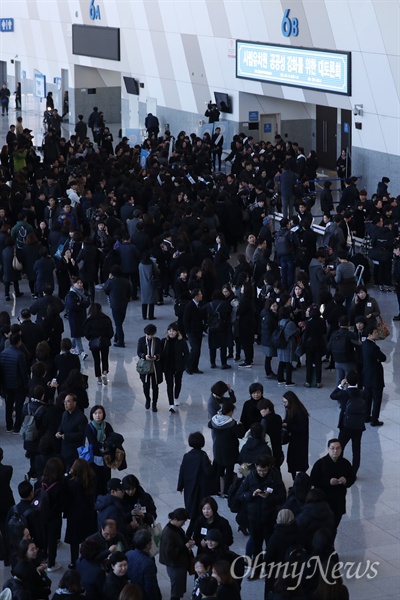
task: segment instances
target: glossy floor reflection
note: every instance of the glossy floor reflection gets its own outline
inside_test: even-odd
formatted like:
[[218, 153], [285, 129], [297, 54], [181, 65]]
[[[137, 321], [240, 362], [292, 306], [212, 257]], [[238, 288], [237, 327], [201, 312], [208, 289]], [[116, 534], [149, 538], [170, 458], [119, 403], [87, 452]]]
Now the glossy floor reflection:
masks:
[[[190, 432], [200, 429], [206, 437], [206, 450], [211, 452], [211, 438], [207, 423], [206, 403], [211, 385], [220, 378], [230, 382], [237, 395], [237, 419], [248, 396], [248, 385], [254, 381], [263, 383], [266, 396], [274, 402], [278, 413], [283, 414], [282, 396], [283, 390], [264, 376], [262, 350], [256, 345], [253, 369], [238, 369], [234, 362], [230, 371], [210, 370], [206, 337], [204, 338], [200, 366], [204, 375], [184, 376], [180, 407], [175, 414], [169, 414], [165, 383], [160, 386], [159, 413], [145, 411], [141, 382], [135, 369], [137, 339], [142, 334], [145, 323], [141, 318], [140, 302], [130, 302], [125, 325], [126, 349], [112, 348], [110, 354], [111, 366], [108, 387], [97, 387], [91, 357], [84, 363], [84, 372], [89, 375], [90, 404], [100, 403], [105, 407], [108, 419], [116, 430], [124, 435], [129, 469], [120, 476], [130, 472], [136, 474], [144, 488], [152, 494], [158, 509], [158, 520], [164, 526], [170, 510], [182, 505], [182, 497], [176, 490], [178, 471], [182, 456], [188, 450], [187, 439]], [[337, 538], [337, 550], [343, 562], [362, 562], [358, 577], [369, 562], [379, 561], [375, 579], [353, 577], [346, 581], [352, 600], [399, 600], [400, 544], [399, 518], [400, 410], [400, 365], [399, 342], [400, 323], [392, 324], [391, 317], [398, 312], [395, 294], [383, 294], [375, 287], [370, 292], [379, 302], [384, 317], [390, 325], [392, 335], [379, 345], [388, 357], [384, 366], [386, 383], [381, 416], [386, 425], [380, 428], [368, 427], [363, 436], [361, 466], [357, 481], [347, 494], [347, 514], [342, 520]], [[304, 367], [294, 373], [295, 391], [310, 411], [310, 465], [325, 453], [327, 439], [337, 435], [338, 410], [335, 403], [328, 398], [336, 380], [333, 372], [323, 371], [323, 386], [321, 390], [304, 388], [305, 371]], [[14, 465], [13, 489], [22, 480], [28, 468], [20, 437], [6, 434], [4, 419], [4, 401], [0, 400], [0, 444], [4, 450], [4, 463]], [[164, 306], [156, 307], [156, 322], [159, 337], [163, 336], [170, 321], [174, 320], [172, 299], [167, 299]], [[11, 310], [14, 322], [21, 309], [30, 305], [27, 282], [23, 280], [21, 287], [26, 296], [6, 305], [2, 288], [0, 291], [0, 310]], [[235, 535], [234, 551], [244, 553], [246, 538], [238, 532], [225, 500], [218, 500], [220, 512], [231, 521]], [[263, 584], [244, 581], [242, 589], [243, 600], [263, 597]], [[159, 577], [163, 598], [169, 598], [169, 584], [164, 567], [159, 566]], [[58, 559], [65, 569], [69, 561], [69, 547], [63, 543], [59, 548]], [[23, 119], [33, 130], [36, 122], [40, 128], [40, 118], [33, 113]], [[98, 290], [96, 298], [110, 315], [104, 293]], [[54, 591], [63, 571], [57, 571], [51, 575]], [[0, 123], [2, 139], [9, 127], [5, 117]], [[0, 566], [0, 585], [10, 571]], [[292, 480], [283, 466], [284, 482], [289, 486]], [[191, 585], [188, 577], [188, 599]], [[66, 320], [66, 335], [70, 329]]]

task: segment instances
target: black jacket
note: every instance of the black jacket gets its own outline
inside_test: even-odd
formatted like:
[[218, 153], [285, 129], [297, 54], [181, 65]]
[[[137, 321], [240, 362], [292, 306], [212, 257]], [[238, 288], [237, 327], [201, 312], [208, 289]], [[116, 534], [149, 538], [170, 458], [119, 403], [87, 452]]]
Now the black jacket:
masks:
[[162, 369], [165, 374], [173, 368], [173, 372], [183, 372], [185, 369], [189, 351], [187, 343], [180, 334], [174, 340], [166, 337], [160, 342], [162, 347], [161, 354]]
[[205, 530], [215, 529], [221, 532], [224, 544], [229, 547], [233, 544], [233, 536], [231, 527], [228, 520], [217, 513], [218, 514], [214, 514], [214, 518], [211, 524], [207, 522], [206, 518], [202, 515], [197, 518], [194, 525], [193, 537], [199, 550], [200, 555], [202, 552], [201, 540], [204, 540], [206, 535]]
[[203, 332], [203, 315], [202, 310], [200, 305], [197, 307], [196, 303], [192, 300], [186, 305], [183, 316], [183, 322], [186, 333], [192, 335], [196, 336], [201, 337]]
[[24, 354], [15, 346], [10, 346], [1, 352], [0, 357], [0, 370], [2, 385], [5, 389], [14, 389], [27, 388], [28, 382], [27, 368]]
[[104, 284], [103, 289], [105, 293], [109, 296], [111, 308], [115, 310], [125, 310], [132, 296], [132, 286], [129, 280], [121, 276], [122, 277], [113, 277], [112, 279], [108, 279]]
[[185, 507], [189, 512], [192, 518], [199, 514], [199, 505], [202, 499], [210, 494], [213, 474], [213, 468], [206, 452], [200, 449], [192, 449], [183, 456], [182, 462], [180, 467], [177, 487], [177, 491], [184, 492], [184, 501]]
[[[161, 341], [158, 337], [154, 337], [152, 341], [152, 351], [151, 356], [155, 356], [154, 367], [155, 368], [156, 380], [158, 384], [162, 382], [163, 378], [162, 363], [161, 359], [162, 355], [162, 346]], [[143, 336], [138, 339], [137, 348], [137, 354], [139, 358], [145, 358], [148, 354], [148, 348], [146, 340], [146, 336]]]
[[101, 344], [106, 346], [110, 345], [114, 332], [111, 319], [105, 313], [101, 313], [96, 316], [91, 316], [87, 318], [83, 325], [84, 329], [84, 335], [89, 341], [95, 338], [101, 338]]
[[331, 393], [330, 398], [339, 402], [340, 406], [340, 412], [338, 426], [339, 429], [353, 430], [358, 431], [365, 431], [365, 418], [367, 415], [367, 410], [365, 401], [363, 395], [363, 391], [356, 387], [352, 387], [345, 389], [341, 389], [338, 387]]
[[[253, 523], [255, 526], [274, 522], [279, 508], [284, 502], [286, 498], [286, 490], [279, 473], [272, 467], [266, 477], [260, 477], [255, 469], [245, 478], [238, 491], [238, 497], [246, 504], [248, 520]], [[265, 490], [270, 487], [273, 491], [265, 499], [258, 496], [253, 496], [253, 492], [257, 489]]]
[[[335, 516], [345, 514], [346, 510], [346, 498], [347, 488], [351, 487], [355, 481], [355, 477], [353, 469], [349, 461], [342, 456], [339, 457], [335, 463], [328, 454], [315, 462], [310, 475], [313, 486], [317, 487], [324, 491], [326, 495], [327, 501]], [[329, 481], [333, 478], [338, 478], [345, 477], [346, 481], [346, 485], [331, 485]]]
[[57, 381], [61, 386], [67, 378], [70, 372], [75, 369], [81, 370], [81, 365], [80, 361], [79, 356], [69, 353], [61, 353], [55, 357], [54, 362], [57, 369]]
[[379, 347], [374, 341], [366, 339], [362, 344], [363, 370], [363, 380], [364, 388], [377, 388], [379, 389], [384, 387], [384, 375], [382, 363], [386, 361], [386, 355], [381, 351]]

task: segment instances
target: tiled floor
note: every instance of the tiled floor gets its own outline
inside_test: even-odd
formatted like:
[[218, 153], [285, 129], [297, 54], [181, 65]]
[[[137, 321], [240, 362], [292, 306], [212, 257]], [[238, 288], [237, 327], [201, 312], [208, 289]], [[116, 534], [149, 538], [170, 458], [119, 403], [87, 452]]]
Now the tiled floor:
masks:
[[[159, 521], [165, 525], [169, 510], [182, 505], [182, 497], [176, 490], [178, 471], [182, 456], [188, 450], [187, 437], [194, 430], [201, 430], [206, 438], [206, 450], [211, 452], [211, 438], [207, 423], [206, 403], [211, 385], [220, 377], [231, 384], [237, 395], [237, 417], [244, 401], [248, 398], [248, 385], [254, 381], [263, 382], [266, 394], [275, 404], [282, 415], [281, 390], [276, 383], [264, 380], [262, 350], [256, 345], [254, 368], [240, 371], [235, 364], [230, 371], [210, 370], [205, 337], [200, 365], [205, 375], [184, 376], [180, 407], [176, 415], [169, 414], [165, 386], [161, 385], [158, 414], [145, 410], [141, 383], [135, 369], [137, 339], [142, 334], [144, 323], [141, 318], [139, 302], [132, 302], [129, 306], [125, 325], [127, 348], [111, 348], [110, 386], [98, 389], [91, 359], [86, 360], [84, 370], [89, 376], [89, 392], [91, 404], [100, 403], [104, 405], [109, 420], [115, 429], [124, 434], [129, 470], [138, 476], [142, 484], [154, 497], [158, 510]], [[347, 515], [342, 519], [337, 538], [337, 549], [343, 562], [361, 562], [359, 576], [371, 562], [378, 561], [377, 574], [373, 579], [354, 576], [346, 581], [352, 600], [398, 600], [400, 585], [399, 477], [400, 447], [400, 354], [397, 353], [400, 324], [390, 324], [391, 336], [379, 344], [388, 357], [384, 366], [386, 385], [384, 394], [382, 416], [385, 426], [375, 429], [368, 426], [363, 436], [361, 466], [357, 481], [347, 495]], [[338, 414], [335, 402], [328, 398], [335, 381], [334, 373], [323, 371], [324, 389], [303, 389], [305, 372], [303, 368], [293, 374], [298, 387], [294, 389], [310, 411], [310, 465], [324, 454], [327, 440], [335, 435]], [[0, 444], [4, 450], [4, 463], [14, 465], [13, 489], [27, 472], [27, 464], [19, 437], [5, 434], [4, 401], [0, 402]], [[394, 294], [383, 294], [375, 288], [370, 291], [380, 304], [385, 319], [389, 323], [397, 308]], [[173, 316], [172, 302], [169, 298], [164, 306], [156, 307], [158, 334], [162, 336]], [[225, 501], [219, 503], [221, 513], [230, 519], [235, 533], [234, 550], [244, 552], [246, 539], [237, 529]], [[243, 600], [263, 597], [262, 584], [244, 582], [242, 589]], [[0, 309], [12, 310], [13, 322], [21, 309], [29, 305], [29, 295], [6, 307], [0, 289]], [[164, 598], [169, 598], [169, 587], [164, 568], [159, 567], [159, 579]], [[61, 544], [58, 557], [64, 568], [69, 562], [69, 546]], [[33, 129], [40, 126], [40, 119], [32, 113], [23, 116], [25, 123]], [[3, 140], [9, 124], [5, 118], [0, 121], [0, 135]], [[109, 313], [103, 292], [98, 292], [96, 297]], [[52, 574], [53, 591], [63, 571]], [[0, 585], [9, 571], [0, 566]], [[285, 483], [290, 485], [290, 478], [283, 467]], [[27, 293], [27, 284], [25, 279], [20, 288]], [[188, 579], [188, 591], [192, 585]]]

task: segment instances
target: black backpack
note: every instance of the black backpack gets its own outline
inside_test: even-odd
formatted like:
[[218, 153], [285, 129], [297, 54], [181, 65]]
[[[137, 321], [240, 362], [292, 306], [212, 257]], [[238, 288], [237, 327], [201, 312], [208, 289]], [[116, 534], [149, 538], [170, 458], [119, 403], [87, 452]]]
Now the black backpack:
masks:
[[48, 491], [56, 485], [56, 482], [55, 482], [48, 486], [46, 483], [42, 482], [40, 487], [36, 489], [32, 503], [34, 510], [40, 513], [40, 518], [45, 521], [48, 517], [50, 512], [50, 503], [48, 493]]
[[280, 325], [275, 331], [274, 330], [271, 336], [271, 344], [272, 348], [277, 349], [283, 349], [287, 348], [288, 344], [288, 339], [287, 341], [285, 335], [284, 331], [287, 324], [286, 322], [284, 326]]
[[218, 309], [222, 305], [219, 303], [215, 310], [209, 305], [208, 308], [208, 331], [212, 333], [220, 333], [222, 330], [222, 325], [223, 321], [220, 313]]
[[17, 507], [18, 506], [14, 505], [12, 514], [7, 524], [8, 535], [8, 539], [11, 541], [15, 539], [17, 535], [25, 529], [29, 529], [29, 520], [34, 514], [34, 508], [29, 508], [22, 513], [19, 512]]
[[291, 254], [293, 249], [293, 245], [290, 238], [290, 231], [285, 229], [286, 230], [281, 230], [276, 234], [275, 239], [275, 249], [277, 257], [280, 257]]

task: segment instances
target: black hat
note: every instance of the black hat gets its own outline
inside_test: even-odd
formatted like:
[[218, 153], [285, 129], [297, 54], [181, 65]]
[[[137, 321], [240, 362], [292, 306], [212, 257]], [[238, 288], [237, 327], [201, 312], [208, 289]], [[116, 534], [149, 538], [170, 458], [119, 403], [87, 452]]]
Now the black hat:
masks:
[[223, 542], [223, 538], [222, 534], [219, 530], [215, 529], [210, 529], [207, 533], [205, 537], [206, 540], [208, 540], [216, 542], [220, 544], [224, 543]]
[[390, 183], [390, 179], [387, 177], [383, 177], [382, 180], [383, 183]]
[[122, 481], [118, 478], [112, 478], [108, 481], [107, 485], [107, 489], [109, 492], [112, 491], [123, 490], [123, 486]]

